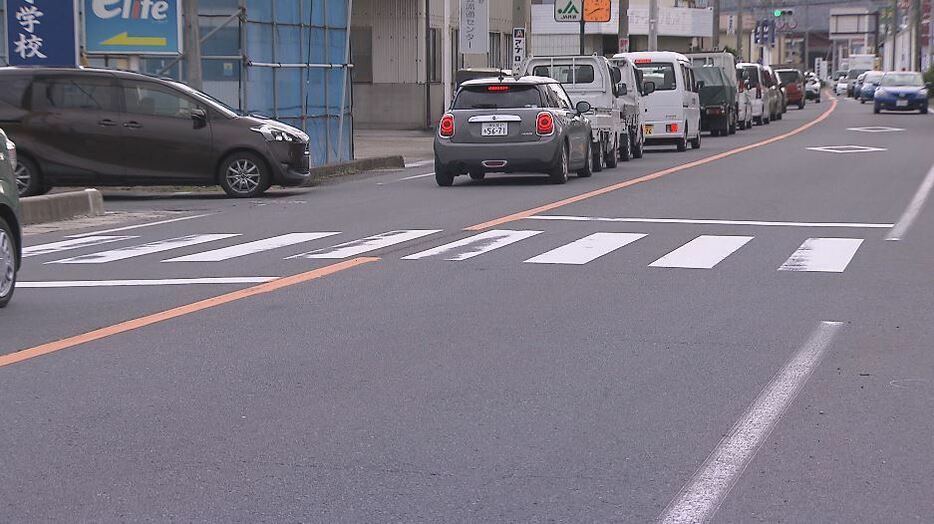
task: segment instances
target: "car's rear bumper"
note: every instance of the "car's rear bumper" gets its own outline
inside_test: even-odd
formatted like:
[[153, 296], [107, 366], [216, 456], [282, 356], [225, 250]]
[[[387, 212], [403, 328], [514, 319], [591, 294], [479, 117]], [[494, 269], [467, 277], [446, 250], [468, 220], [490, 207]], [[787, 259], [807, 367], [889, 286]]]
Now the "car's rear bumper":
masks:
[[539, 172], [549, 170], [554, 164], [558, 156], [559, 148], [563, 143], [563, 137], [554, 135], [534, 141], [526, 142], [481, 143], [466, 143], [454, 142], [436, 137], [434, 144], [435, 159], [445, 167], [459, 173], [472, 172]]
[[728, 116], [724, 114], [716, 115], [710, 115], [705, 113], [701, 113], [701, 131], [709, 131], [713, 129], [720, 130], [727, 130], [729, 125]]

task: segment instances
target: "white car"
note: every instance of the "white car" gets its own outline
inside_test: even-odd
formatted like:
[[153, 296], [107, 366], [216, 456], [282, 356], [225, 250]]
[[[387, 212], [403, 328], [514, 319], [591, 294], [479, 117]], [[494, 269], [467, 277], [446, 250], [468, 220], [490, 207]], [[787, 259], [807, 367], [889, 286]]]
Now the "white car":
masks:
[[834, 91], [837, 96], [846, 95], [848, 87], [848, 82], [846, 77], [842, 77], [836, 82], [835, 86]]

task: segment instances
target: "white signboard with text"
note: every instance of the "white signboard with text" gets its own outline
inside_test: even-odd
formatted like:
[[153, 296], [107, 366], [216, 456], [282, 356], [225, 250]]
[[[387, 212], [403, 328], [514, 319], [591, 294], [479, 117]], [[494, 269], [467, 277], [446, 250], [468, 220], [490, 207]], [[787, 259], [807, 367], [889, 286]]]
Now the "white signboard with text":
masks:
[[459, 27], [459, 48], [461, 53], [468, 54], [484, 54], [489, 52], [489, 0], [460, 0]]
[[513, 35], [512, 60], [512, 69], [516, 70], [520, 69], [522, 63], [526, 57], [526, 47], [527, 43], [526, 38], [526, 28], [513, 28]]

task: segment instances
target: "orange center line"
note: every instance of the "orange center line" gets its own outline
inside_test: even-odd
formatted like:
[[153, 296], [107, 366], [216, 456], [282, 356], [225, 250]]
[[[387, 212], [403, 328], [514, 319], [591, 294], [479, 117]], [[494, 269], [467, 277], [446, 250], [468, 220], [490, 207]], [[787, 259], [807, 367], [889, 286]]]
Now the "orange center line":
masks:
[[668, 175], [687, 170], [786, 139], [813, 127], [827, 118], [835, 109], [838, 103], [837, 98], [831, 98], [831, 106], [815, 119], [785, 133], [754, 143], [655, 172], [633, 179], [621, 182], [529, 209], [491, 220], [465, 228], [465, 231], [479, 231], [498, 226], [511, 222], [528, 218], [535, 215], [601, 195], [660, 178]]
[[281, 278], [265, 283], [141, 317], [34, 347], [9, 354], [0, 356], [0, 368], [20, 362], [80, 345], [194, 313], [251, 297], [276, 291], [288, 287], [318, 279], [368, 263], [380, 260], [374, 257], [358, 257], [299, 274]]

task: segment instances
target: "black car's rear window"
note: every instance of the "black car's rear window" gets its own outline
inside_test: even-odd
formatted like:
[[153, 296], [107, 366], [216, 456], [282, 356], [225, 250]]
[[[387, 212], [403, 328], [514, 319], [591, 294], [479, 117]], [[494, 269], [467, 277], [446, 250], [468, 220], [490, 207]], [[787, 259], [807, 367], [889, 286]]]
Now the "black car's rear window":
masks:
[[536, 86], [528, 85], [489, 84], [491, 85], [470, 86], [462, 88], [459, 92], [453, 105], [454, 109], [487, 109], [510, 108], [538, 108], [543, 106], [541, 95]]
[[777, 71], [777, 74], [780, 80], [783, 84], [787, 84], [794, 83], [799, 81], [799, 74], [795, 71]]

